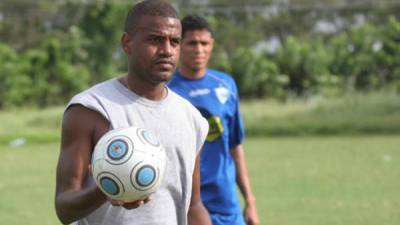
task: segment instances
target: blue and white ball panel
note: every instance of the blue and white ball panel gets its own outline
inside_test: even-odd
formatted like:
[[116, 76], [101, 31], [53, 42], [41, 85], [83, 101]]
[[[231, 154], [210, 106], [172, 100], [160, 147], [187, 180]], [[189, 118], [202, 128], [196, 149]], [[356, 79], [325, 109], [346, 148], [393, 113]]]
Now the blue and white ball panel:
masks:
[[143, 140], [145, 144], [149, 144], [155, 147], [159, 147], [160, 145], [160, 143], [156, 137], [150, 132], [146, 130], [140, 129], [137, 131], [139, 132], [138, 135]]
[[118, 164], [122, 164], [126, 162], [131, 158], [134, 146], [134, 144], [128, 137], [124, 136], [116, 136], [110, 140], [106, 147], [105, 156], [107, 160], [109, 163], [114, 165]]
[[100, 180], [100, 184], [103, 190], [107, 193], [114, 196], [117, 195], [120, 191], [120, 190], [116, 182], [112, 179], [108, 177], [102, 177]]
[[136, 183], [141, 186], [143, 187], [147, 187], [151, 185], [154, 181], [156, 177], [156, 171], [153, 166], [148, 165], [147, 165], [140, 167], [136, 174]]
[[97, 177], [97, 182], [99, 185], [100, 189], [102, 189], [104, 193], [110, 197], [111, 198], [117, 198], [121, 196], [124, 193], [125, 189], [121, 181], [118, 177], [113, 174], [109, 172], [102, 172], [104, 173], [100, 173]]
[[131, 182], [134, 187], [139, 190], [143, 191], [150, 190], [154, 185], [158, 183], [159, 175], [159, 169], [149, 164], [139, 164], [132, 170], [131, 175]]
[[107, 156], [112, 159], [115, 160], [121, 160], [128, 152], [129, 147], [125, 140], [121, 139], [115, 139], [117, 140], [113, 140], [107, 147]]

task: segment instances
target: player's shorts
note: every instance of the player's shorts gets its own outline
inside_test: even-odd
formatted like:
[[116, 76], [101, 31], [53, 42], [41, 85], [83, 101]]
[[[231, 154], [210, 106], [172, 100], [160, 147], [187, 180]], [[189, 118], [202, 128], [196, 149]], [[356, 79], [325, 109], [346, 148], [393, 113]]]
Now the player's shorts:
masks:
[[210, 212], [210, 215], [212, 222], [213, 225], [246, 225], [244, 221], [242, 213], [232, 214], [226, 214], [214, 213]]

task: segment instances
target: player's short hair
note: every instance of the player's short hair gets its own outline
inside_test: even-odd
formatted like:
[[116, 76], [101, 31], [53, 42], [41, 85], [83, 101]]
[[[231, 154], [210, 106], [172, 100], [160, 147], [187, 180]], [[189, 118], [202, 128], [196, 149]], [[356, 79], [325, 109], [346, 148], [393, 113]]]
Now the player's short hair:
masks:
[[213, 37], [213, 32], [209, 24], [206, 19], [198, 15], [192, 14], [193, 15], [188, 15], [184, 17], [181, 21], [182, 25], [182, 38], [184, 37], [186, 32], [198, 30], [206, 30], [210, 32]]
[[143, 16], [154, 16], [169, 17], [179, 19], [178, 13], [171, 4], [165, 1], [161, 0], [145, 0], [138, 3], [133, 6], [129, 11], [125, 20], [124, 31], [130, 33], [135, 30], [138, 23]]

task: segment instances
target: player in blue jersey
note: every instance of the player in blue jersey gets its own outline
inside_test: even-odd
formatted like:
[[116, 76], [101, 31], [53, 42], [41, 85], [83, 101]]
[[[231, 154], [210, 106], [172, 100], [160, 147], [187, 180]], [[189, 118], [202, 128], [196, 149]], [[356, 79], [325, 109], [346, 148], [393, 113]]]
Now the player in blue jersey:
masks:
[[[214, 41], [212, 32], [207, 22], [204, 18], [194, 15], [185, 16], [182, 22], [181, 65], [167, 86], [191, 102], [202, 114], [208, 120], [210, 127], [206, 142], [203, 147], [201, 155], [201, 196], [204, 204], [209, 212], [214, 225], [252, 225], [259, 224], [259, 220], [254, 196], [251, 190], [242, 144], [244, 132], [239, 106], [238, 90], [232, 77], [222, 72], [206, 68], [213, 48]], [[239, 188], [244, 199], [245, 207], [242, 214], [239, 198], [236, 193], [236, 183]]]

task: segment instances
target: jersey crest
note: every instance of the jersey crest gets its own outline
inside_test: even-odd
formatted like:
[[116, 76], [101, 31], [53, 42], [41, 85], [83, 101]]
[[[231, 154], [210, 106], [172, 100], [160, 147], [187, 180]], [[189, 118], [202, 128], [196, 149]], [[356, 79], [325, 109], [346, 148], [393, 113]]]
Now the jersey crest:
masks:
[[228, 99], [229, 95], [229, 90], [226, 88], [221, 86], [214, 89], [214, 90], [218, 99], [221, 104], [225, 104]]

